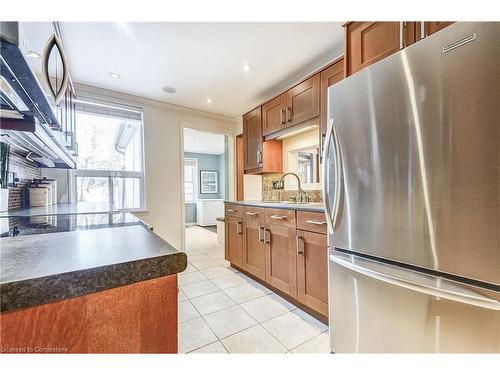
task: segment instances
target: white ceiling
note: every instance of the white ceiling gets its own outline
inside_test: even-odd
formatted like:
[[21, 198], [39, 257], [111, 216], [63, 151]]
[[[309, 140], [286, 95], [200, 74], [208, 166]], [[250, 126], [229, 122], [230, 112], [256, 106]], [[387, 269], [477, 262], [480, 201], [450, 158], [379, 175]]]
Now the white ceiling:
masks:
[[210, 133], [198, 131], [193, 129], [185, 128], [184, 131], [184, 151], [187, 152], [219, 155], [225, 153], [225, 139], [224, 135]]
[[[107, 22], [99, 23], [77, 22], [64, 22], [60, 25], [73, 79], [78, 82], [94, 86], [233, 117], [241, 115], [296, 80], [343, 53], [343, 31], [340, 23], [133, 23]], [[176, 94], [168, 94], [162, 91], [163, 86], [173, 86], [178, 90]], [[111, 79], [109, 71], [121, 74], [121, 79]], [[250, 64], [253, 68], [246, 73], [242, 68], [245, 63]], [[211, 105], [205, 101], [208, 97], [212, 99]]]

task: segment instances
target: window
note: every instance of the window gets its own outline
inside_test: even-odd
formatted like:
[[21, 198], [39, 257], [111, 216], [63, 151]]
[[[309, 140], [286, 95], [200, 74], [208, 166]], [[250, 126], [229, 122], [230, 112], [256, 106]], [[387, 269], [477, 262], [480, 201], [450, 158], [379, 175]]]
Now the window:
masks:
[[185, 198], [185, 202], [192, 202], [196, 201], [197, 195], [197, 159], [193, 158], [184, 158], [184, 182]]
[[132, 109], [89, 102], [78, 102], [76, 116], [76, 138], [78, 146], [76, 178], [76, 201], [81, 202], [100, 202], [109, 203], [119, 209], [144, 208], [143, 140], [142, 131], [142, 112], [138, 109]]

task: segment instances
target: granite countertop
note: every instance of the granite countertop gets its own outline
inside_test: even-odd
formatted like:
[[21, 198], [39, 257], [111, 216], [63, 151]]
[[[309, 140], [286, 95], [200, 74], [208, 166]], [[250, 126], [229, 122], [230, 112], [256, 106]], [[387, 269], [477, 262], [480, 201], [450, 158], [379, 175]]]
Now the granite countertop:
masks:
[[0, 212], [0, 217], [21, 216], [30, 216], [53, 215], [76, 214], [104, 213], [113, 212], [118, 212], [119, 210], [107, 203], [76, 202], [77, 203], [61, 203], [53, 205], [40, 207], [30, 207], [15, 209], [3, 212]]
[[318, 212], [324, 212], [324, 202], [297, 203], [289, 202], [256, 201], [229, 201], [225, 200], [224, 203], [234, 204], [248, 206], [266, 207], [270, 208], [283, 209], [290, 209], [303, 211]]
[[[57, 218], [58, 225], [64, 227], [59, 231], [49, 232], [29, 232], [25, 235], [0, 238], [0, 311], [5, 312], [62, 300], [125, 285], [178, 273], [183, 271], [187, 265], [187, 257], [147, 228], [144, 224], [131, 215], [125, 213], [105, 215], [73, 213], [69, 219], [71, 226], [61, 213]], [[108, 223], [97, 220], [96, 216], [115, 217]], [[129, 215], [136, 220], [125, 219], [117, 220], [116, 215]], [[40, 217], [34, 215], [34, 223], [39, 223]], [[12, 215], [8, 220], [16, 220]], [[55, 217], [48, 215], [50, 221]], [[25, 221], [19, 225], [27, 225]]]

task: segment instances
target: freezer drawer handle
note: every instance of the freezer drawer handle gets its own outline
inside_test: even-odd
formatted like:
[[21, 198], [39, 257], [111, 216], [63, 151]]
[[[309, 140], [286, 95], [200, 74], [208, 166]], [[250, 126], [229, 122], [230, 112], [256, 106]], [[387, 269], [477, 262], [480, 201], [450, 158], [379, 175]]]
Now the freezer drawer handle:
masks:
[[[367, 267], [355, 264], [339, 256], [330, 254], [329, 259], [333, 262], [341, 266], [358, 273], [387, 283], [426, 294], [480, 307], [498, 311], [500, 310], [500, 302], [477, 294], [473, 294], [462, 285], [447, 279], [447, 283], [455, 284], [453, 290], [450, 290], [423, 284], [413, 281], [407, 280], [397, 276], [371, 269]], [[401, 269], [385, 265], [388, 269], [390, 267], [397, 271]], [[363, 259], [363, 261], [369, 263], [369, 260]], [[379, 264], [377, 261], [372, 263]], [[436, 280], [440, 278], [435, 277]]]

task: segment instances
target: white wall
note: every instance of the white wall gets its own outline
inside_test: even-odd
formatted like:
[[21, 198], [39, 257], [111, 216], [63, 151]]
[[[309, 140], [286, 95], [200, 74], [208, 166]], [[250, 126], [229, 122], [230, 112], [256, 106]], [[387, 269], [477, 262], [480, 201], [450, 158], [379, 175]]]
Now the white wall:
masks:
[[[233, 135], [235, 134], [235, 120], [225, 116], [221, 116], [155, 101], [82, 85], [76, 85], [78, 98], [92, 98], [143, 107], [146, 199], [146, 211], [135, 214], [154, 227], [154, 231], [171, 244], [179, 249], [182, 249], [184, 233], [184, 208], [182, 196], [182, 128], [187, 127]], [[234, 165], [234, 137], [230, 137], [231, 141], [228, 147], [228, 169], [229, 189], [226, 199], [232, 199], [234, 195], [235, 180]]]

